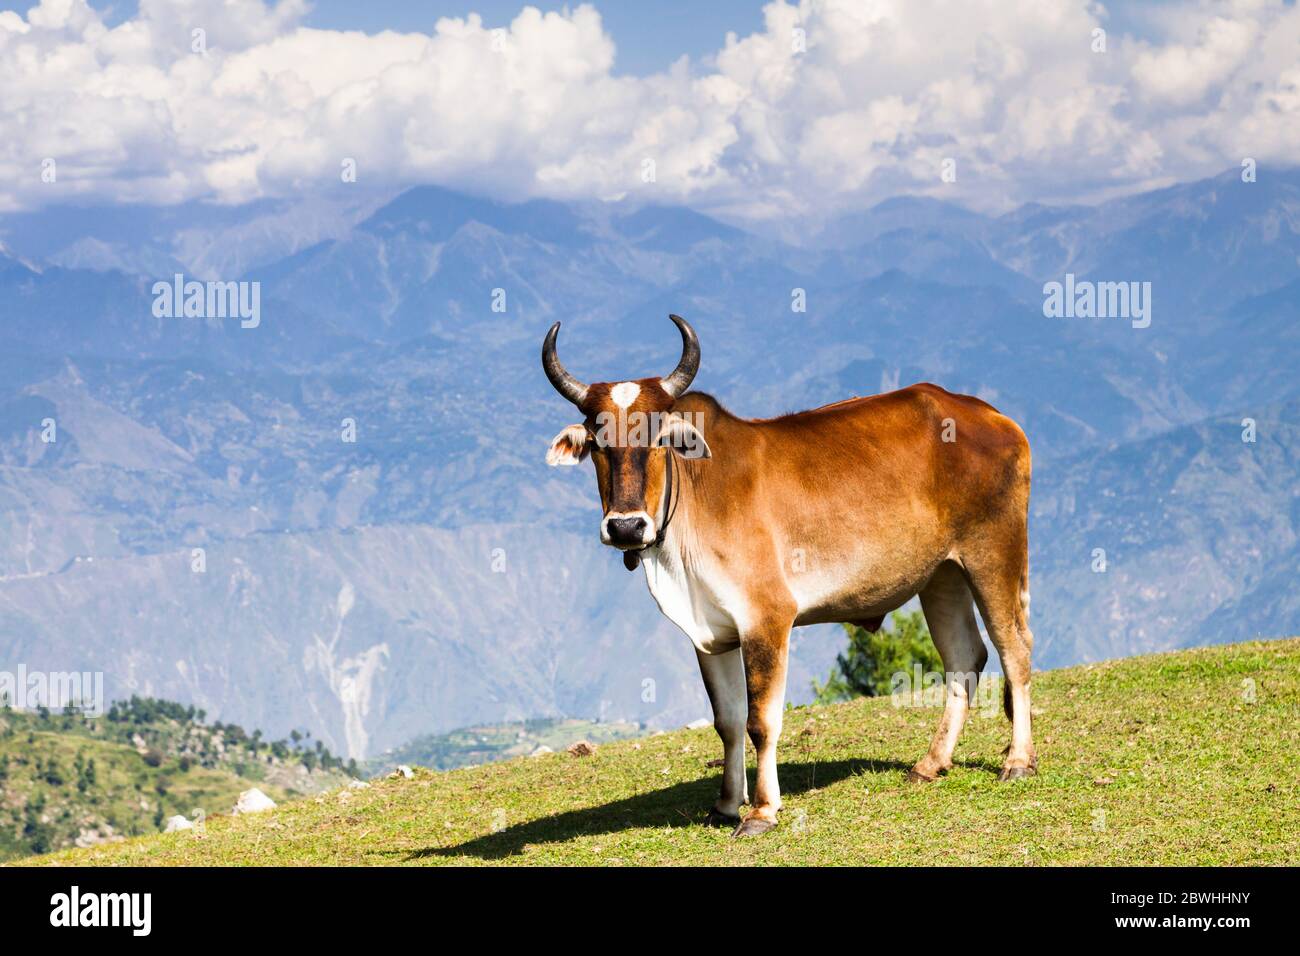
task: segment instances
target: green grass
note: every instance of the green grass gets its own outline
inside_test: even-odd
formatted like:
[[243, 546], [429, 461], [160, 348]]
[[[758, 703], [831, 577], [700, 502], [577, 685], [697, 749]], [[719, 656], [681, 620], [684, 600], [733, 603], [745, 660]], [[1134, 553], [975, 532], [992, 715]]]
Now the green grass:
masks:
[[712, 730], [686, 731], [605, 745], [591, 758], [559, 753], [373, 784], [368, 790], [327, 792], [258, 816], [209, 820], [205, 833], [159, 835], [26, 861], [80, 865], [669, 864], [1033, 864], [1295, 864], [1300, 854], [1300, 639], [1214, 647], [1039, 673], [1034, 682], [1039, 777], [1001, 785], [995, 776], [1010, 728], [1001, 714], [976, 714], [966, 728], [952, 773], [933, 785], [906, 784], [905, 771], [925, 750], [939, 713], [931, 708], [895, 708], [887, 698], [789, 710], [779, 752], [785, 805], [777, 831], [740, 842], [700, 824], [716, 793], [720, 770], [705, 765], [721, 751]]
[[[236, 740], [230, 731], [154, 713], [152, 720], [125, 720], [15, 710], [0, 705], [0, 861], [24, 857], [34, 852], [74, 847], [76, 843], [161, 832], [165, 820], [177, 814], [189, 818], [231, 810], [242, 791], [256, 786], [278, 803], [342, 785], [349, 777], [337, 767], [303, 773], [300, 753], [278, 757], [263, 743], [254, 754], [247, 739]], [[184, 714], [180, 705], [138, 700], [137, 717], [156, 705]]]
[[[39, 792], [46, 802], [39, 815], [48, 826], [54, 845], [69, 845], [80, 830], [101, 830], [108, 824], [116, 834], [157, 832], [156, 816], [160, 806], [164, 817], [193, 814], [196, 808], [231, 808], [241, 791], [257, 785], [279, 802], [290, 796], [283, 788], [241, 777], [224, 768], [207, 768], [197, 765], [182, 773], [174, 759], [157, 768], [150, 767], [138, 753], [120, 743], [51, 731], [25, 731], [0, 741], [0, 754], [11, 757], [7, 775], [0, 788], [0, 859], [32, 852], [25, 848], [22, 830], [26, 802]], [[96, 782], [86, 793], [78, 792], [73, 764], [78, 755], [95, 762]], [[63, 783], [55, 786], [34, 771], [36, 762], [43, 766], [52, 760], [62, 769]], [[20, 756], [28, 760], [26, 765], [16, 763]]]

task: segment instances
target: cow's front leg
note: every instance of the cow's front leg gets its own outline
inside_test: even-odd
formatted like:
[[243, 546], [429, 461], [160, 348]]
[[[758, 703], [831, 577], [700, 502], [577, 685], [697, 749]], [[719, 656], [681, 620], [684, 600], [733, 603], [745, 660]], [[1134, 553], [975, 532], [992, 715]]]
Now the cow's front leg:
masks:
[[697, 650], [699, 664], [714, 715], [714, 725], [723, 745], [724, 765], [720, 795], [710, 814], [710, 823], [716, 825], [734, 825], [739, 819], [741, 806], [748, 801], [747, 777], [745, 771], [745, 739], [747, 710], [746, 679], [740, 648], [722, 653], [710, 654]]
[[757, 775], [753, 806], [732, 835], [739, 837], [756, 835], [774, 828], [781, 805], [776, 749], [782, 726], [787, 666], [789, 632], [793, 616], [767, 619], [761, 626], [751, 628], [742, 634], [741, 643], [747, 689], [747, 729], [756, 751]]

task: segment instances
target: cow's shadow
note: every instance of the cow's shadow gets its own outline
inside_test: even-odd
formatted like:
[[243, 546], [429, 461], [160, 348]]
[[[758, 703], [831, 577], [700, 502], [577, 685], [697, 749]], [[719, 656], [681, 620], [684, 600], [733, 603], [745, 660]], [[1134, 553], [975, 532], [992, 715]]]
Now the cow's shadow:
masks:
[[[721, 775], [709, 775], [693, 781], [680, 783], [606, 804], [564, 812], [508, 827], [500, 831], [448, 847], [429, 847], [411, 852], [405, 859], [412, 860], [436, 856], [445, 857], [475, 856], [484, 859], [498, 859], [522, 853], [526, 845], [564, 842], [573, 838], [643, 827], [679, 827], [704, 825], [709, 810], [717, 796]], [[782, 791], [785, 795], [797, 794], [836, 782], [852, 775], [870, 775], [907, 771], [912, 765], [895, 761], [857, 759], [825, 762], [782, 763], [779, 768]], [[753, 770], [749, 769], [751, 791], [753, 784]]]

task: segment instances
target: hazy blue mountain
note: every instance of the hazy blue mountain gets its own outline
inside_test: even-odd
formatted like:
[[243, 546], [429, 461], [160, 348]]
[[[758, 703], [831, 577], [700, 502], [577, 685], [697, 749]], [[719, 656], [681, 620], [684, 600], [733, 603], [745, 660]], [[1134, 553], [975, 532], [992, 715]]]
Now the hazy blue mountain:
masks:
[[1263, 170], [1257, 182], [1244, 184], [1236, 170], [1212, 179], [1106, 203], [1074, 224], [1075, 253], [1067, 266], [1082, 276], [1113, 279], [1134, 278], [1150, 281], [1159, 289], [1160, 301], [1174, 328], [1199, 335], [1207, 328], [1204, 318], [1215, 315], [1243, 297], [1265, 293], [1300, 273], [1300, 174]]
[[116, 271], [152, 278], [164, 278], [179, 270], [200, 278], [235, 278], [254, 267], [273, 262], [323, 240], [342, 236], [392, 196], [340, 184], [331, 195], [318, 196], [308, 201], [262, 200], [235, 207], [193, 200], [173, 206], [128, 205], [59, 205], [0, 217], [0, 242], [16, 253], [48, 264], [101, 272]]
[[[1045, 664], [1098, 659], [1294, 631], [1299, 624], [1295, 582], [1300, 525], [1300, 402], [1292, 401], [1259, 410], [1254, 441], [1244, 441], [1240, 417], [1214, 418], [1043, 470], [1035, 484], [1031, 514], [1033, 625], [1045, 644], [1039, 657]], [[1096, 561], [1096, 549], [1104, 550], [1104, 565]]]
[[[537, 355], [546, 327], [562, 319], [561, 354], [574, 373], [593, 381], [668, 372], [680, 348], [666, 313], [686, 314], [704, 342], [698, 385], [742, 415], [770, 415], [926, 380], [983, 396], [1023, 423], [1034, 446], [1033, 579], [1036, 661], [1044, 666], [1188, 644], [1300, 631], [1300, 605], [1291, 582], [1297, 565], [1296, 384], [1300, 265], [1299, 175], [1261, 171], [1260, 183], [1241, 184], [1236, 173], [1091, 208], [1038, 206], [991, 218], [935, 200], [898, 199], [838, 222], [798, 249], [680, 208], [534, 202], [511, 205], [426, 186], [394, 197], [169, 209], [71, 210], [0, 218], [0, 669], [104, 670], [109, 694], [146, 693], [199, 703], [212, 714], [281, 735], [294, 726], [318, 728], [331, 749], [361, 758], [414, 736], [482, 722], [565, 715], [673, 724], [707, 713], [688, 642], [659, 616], [641, 580], [597, 541], [598, 504], [591, 469], [547, 469], [546, 442], [575, 416], [541, 376]], [[261, 282], [263, 323], [154, 317], [151, 285], [177, 262], [196, 276]], [[1042, 283], [1070, 271], [1100, 279], [1152, 281], [1155, 310], [1150, 329], [1123, 320], [1044, 317]], [[842, 640], [832, 627], [797, 634], [792, 695], [827, 670]], [[1257, 442], [1241, 442], [1242, 419], [1256, 419]], [[1094, 548], [1106, 549], [1107, 572], [1091, 571]], [[57, 422], [57, 441], [41, 440], [45, 421]]]
[[1186, 366], [1207, 406], [1238, 410], [1249, 416], [1271, 401], [1300, 394], [1300, 293], [1300, 277], [1265, 293], [1240, 300], [1225, 310], [1206, 335], [1186, 351]]

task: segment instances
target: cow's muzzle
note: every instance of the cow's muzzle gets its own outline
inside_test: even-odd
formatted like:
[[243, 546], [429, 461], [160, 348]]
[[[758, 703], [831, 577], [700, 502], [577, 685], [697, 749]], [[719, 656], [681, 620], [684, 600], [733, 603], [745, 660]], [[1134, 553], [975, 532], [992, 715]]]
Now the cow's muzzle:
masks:
[[640, 549], [652, 543], [655, 538], [655, 526], [649, 515], [643, 511], [625, 513], [611, 512], [605, 516], [601, 524], [601, 542], [622, 550]]

